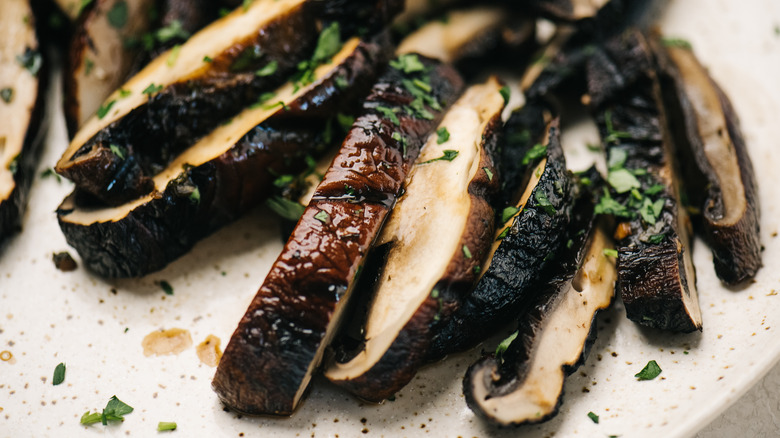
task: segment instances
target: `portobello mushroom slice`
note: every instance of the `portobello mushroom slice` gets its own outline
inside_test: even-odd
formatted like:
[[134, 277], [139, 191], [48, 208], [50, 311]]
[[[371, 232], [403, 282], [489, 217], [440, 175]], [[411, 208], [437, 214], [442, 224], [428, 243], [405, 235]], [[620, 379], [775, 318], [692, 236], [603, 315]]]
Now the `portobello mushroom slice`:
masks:
[[[560, 144], [559, 121], [548, 113], [544, 116], [548, 123], [539, 142], [526, 149], [520, 162], [502, 162], [506, 166], [518, 166], [524, 170], [508, 172], [523, 176], [511, 180], [504, 188], [511, 200], [508, 206], [502, 210], [492, 247], [481, 270], [482, 274], [473, 292], [460, 298], [452, 310], [448, 309], [449, 317], [442, 322], [430, 349], [431, 357], [439, 357], [469, 348], [511, 320], [534, 293], [532, 287], [542, 269], [553, 259], [564, 238], [566, 228], [570, 222], [573, 202], [573, 188], [571, 176], [566, 171], [565, 159]], [[516, 112], [506, 123], [510, 126], [522, 120]], [[512, 150], [511, 144], [504, 149]]]
[[[318, 65], [329, 61], [338, 40], [339, 30], [335, 22], [318, 32], [317, 12], [321, 4], [314, 0], [256, 0], [244, 8], [240, 8], [194, 35], [185, 43], [158, 57], [108, 98], [96, 115], [82, 127], [57, 165], [56, 170], [73, 181], [78, 188], [111, 205], [117, 205], [150, 192], [153, 188], [153, 177], [182, 151], [257, 100], [258, 96], [270, 92], [293, 76], [299, 88], [309, 83], [313, 69]], [[360, 6], [356, 3], [352, 9], [341, 14], [345, 17]]]
[[616, 290], [621, 294], [628, 318], [640, 324], [661, 329], [682, 332], [701, 330], [702, 323], [696, 287], [695, 272], [691, 257], [691, 222], [679, 196], [679, 176], [672, 142], [668, 128], [653, 57], [645, 37], [638, 30], [631, 30], [609, 41], [593, 55], [588, 64], [588, 85], [602, 139], [608, 153], [608, 181], [611, 187], [600, 199], [596, 212], [611, 214], [619, 220], [615, 234], [618, 253], [618, 277]]
[[43, 113], [45, 73], [42, 69], [44, 61], [40, 49], [35, 27], [35, 18], [29, 0], [7, 0], [3, 3], [0, 25], [5, 35], [0, 45], [0, 117], [4, 121], [0, 126], [0, 242], [20, 226], [23, 213], [45, 135]]
[[407, 54], [396, 58], [363, 104], [363, 112], [357, 119], [296, 227], [232, 336], [216, 372], [212, 386], [224, 403], [235, 410], [252, 414], [290, 415], [299, 402], [344, 314], [367, 253], [380, 231], [402, 189], [403, 183], [429, 133], [434, 130], [449, 105], [455, 101], [464, 84], [453, 68], [414, 54]]
[[86, 10], [79, 21], [69, 48], [67, 70], [64, 74], [65, 94], [65, 115], [69, 133], [73, 136], [76, 132], [100, 107], [106, 98], [124, 82], [140, 52], [140, 47], [126, 44], [133, 39], [140, 40], [141, 36], [150, 29], [151, 23], [149, 12], [155, 5], [155, 0], [95, 0]]
[[354, 290], [355, 296], [373, 296], [365, 324], [365, 333], [357, 351], [350, 351], [350, 360], [332, 361], [324, 373], [329, 380], [365, 400], [379, 402], [394, 394], [411, 380], [419, 367], [429, 360], [428, 347], [440, 320], [447, 318], [447, 309], [474, 286], [484, 259], [491, 247], [494, 225], [494, 210], [491, 203], [499, 184], [494, 162], [501, 117], [505, 104], [501, 92], [502, 84], [494, 77], [484, 83], [470, 87], [448, 111], [437, 129], [437, 135], [431, 135], [406, 178], [405, 187], [375, 244], [386, 255], [377, 284], [370, 290]]
[[596, 314], [609, 306], [613, 298], [616, 275], [614, 258], [605, 255], [604, 250], [614, 248], [606, 227], [595, 224], [593, 218], [593, 200], [586, 196], [584, 202], [580, 202], [568, 233], [569, 239], [562, 255], [547, 273], [548, 280], [539, 285], [542, 291], [530, 308], [519, 315], [517, 331], [499, 345], [495, 353], [485, 357], [469, 367], [463, 381], [463, 389], [467, 403], [474, 413], [491, 423], [503, 426], [529, 424], [547, 421], [555, 415], [563, 401], [564, 378], [584, 362], [589, 346], [596, 337]]
[[57, 211], [59, 223], [68, 243], [76, 249], [87, 267], [104, 277], [124, 277], [141, 276], [161, 268], [190, 249], [196, 242], [264, 200], [270, 193], [276, 175], [293, 173], [303, 170], [307, 156], [317, 157], [325, 153], [329, 141], [324, 130], [329, 115], [355, 104], [358, 97], [366, 94], [389, 57], [389, 44], [386, 39], [363, 43], [353, 37], [345, 43], [330, 63], [319, 66], [314, 72], [312, 83], [299, 89], [291, 81], [275, 91], [274, 97], [242, 112], [229, 123], [221, 126], [180, 155], [162, 172], [154, 177], [154, 193], [116, 207], [108, 207], [90, 202], [89, 197], [75, 193], [66, 199]]
[[760, 215], [756, 181], [751, 160], [739, 125], [739, 121], [728, 98], [700, 63], [690, 48], [653, 41], [663, 69], [663, 87], [671, 125], [683, 164], [682, 170], [689, 202], [701, 211], [704, 234], [712, 250], [716, 274], [724, 283], [733, 285], [752, 278], [761, 266]]

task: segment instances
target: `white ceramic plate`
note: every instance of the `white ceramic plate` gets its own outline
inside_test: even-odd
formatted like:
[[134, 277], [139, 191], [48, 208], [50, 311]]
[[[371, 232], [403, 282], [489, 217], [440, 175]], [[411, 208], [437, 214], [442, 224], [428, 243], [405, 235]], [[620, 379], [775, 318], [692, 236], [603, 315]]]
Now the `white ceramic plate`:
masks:
[[[23, 232], [12, 239], [0, 252], [0, 349], [12, 352], [13, 360], [0, 363], [0, 437], [112, 435], [153, 436], [159, 421], [176, 421], [183, 436], [361, 436], [526, 436], [530, 437], [565, 436], [685, 437], [701, 429], [751, 386], [780, 358], [780, 300], [777, 270], [780, 266], [780, 246], [777, 239], [780, 192], [776, 189], [780, 155], [777, 140], [780, 136], [780, 3], [775, 1], [675, 0], [666, 5], [660, 21], [667, 34], [687, 38], [732, 99], [739, 112], [760, 184], [765, 265], [752, 285], [740, 291], [724, 289], [714, 276], [710, 252], [700, 241], [696, 242], [695, 257], [705, 328], [702, 334], [674, 335], [641, 329], [626, 321], [620, 303], [599, 318], [599, 337], [586, 364], [566, 381], [565, 402], [558, 417], [543, 425], [499, 432], [478, 421], [465, 405], [460, 386], [465, 368], [479, 356], [479, 348], [425, 368], [394, 400], [381, 405], [365, 405], [316, 378], [307, 400], [291, 419], [248, 418], [224, 411], [209, 385], [214, 369], [200, 363], [193, 346], [176, 356], [144, 357], [141, 343], [144, 336], [158, 329], [178, 327], [190, 331], [195, 345], [212, 333], [225, 343], [281, 248], [276, 223], [265, 210], [257, 210], [196, 246], [193, 251], [166, 269], [139, 280], [105, 281], [82, 269], [67, 274], [54, 269], [51, 253], [68, 249], [55, 221], [54, 209], [71, 188], [67, 182], [36, 178]], [[78, 421], [85, 411], [102, 409], [112, 394], [136, 408], [122, 424], [81, 426]], [[65, 147], [65, 130], [59, 107], [59, 88], [51, 93], [55, 116], [41, 170], [52, 166]], [[632, 376], [653, 358], [664, 370], [654, 381], [639, 382]], [[565, 144], [571, 163], [586, 158], [575, 150], [595, 134], [567, 136]], [[68, 364], [65, 384], [51, 385], [53, 369], [60, 361]], [[156, 282], [166, 279], [174, 288], [174, 296], [166, 296]], [[600, 423], [595, 425], [586, 415], [591, 411], [599, 415]]]

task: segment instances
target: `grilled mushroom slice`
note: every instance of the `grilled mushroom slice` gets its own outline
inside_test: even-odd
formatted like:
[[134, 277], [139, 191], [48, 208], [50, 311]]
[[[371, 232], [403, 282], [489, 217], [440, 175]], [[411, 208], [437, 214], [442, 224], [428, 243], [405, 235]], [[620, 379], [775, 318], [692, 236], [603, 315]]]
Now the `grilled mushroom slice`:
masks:
[[518, 330], [500, 344], [495, 354], [485, 357], [471, 366], [464, 377], [463, 388], [468, 406], [479, 416], [492, 423], [502, 426], [538, 423], [548, 420], [556, 414], [562, 402], [564, 378], [583, 363], [596, 332], [595, 317], [598, 312], [608, 307], [613, 299], [616, 275], [614, 258], [605, 255], [603, 250], [613, 248], [606, 227], [593, 224], [593, 199], [587, 198], [577, 206], [575, 216], [568, 233], [569, 239], [561, 257], [548, 272], [549, 279], [540, 286], [542, 291], [530, 308], [519, 315]]
[[[552, 259], [563, 241], [566, 228], [570, 222], [573, 199], [573, 189], [571, 177], [566, 171], [565, 160], [561, 147], [558, 119], [554, 119], [547, 113], [545, 117], [548, 123], [539, 142], [523, 151], [521, 162], [504, 161], [504, 165], [518, 166], [524, 171], [513, 171], [509, 168], [506, 173], [521, 176], [512, 178], [504, 190], [511, 195], [509, 205], [503, 209], [491, 250], [481, 271], [482, 275], [474, 291], [459, 299], [449, 318], [442, 323], [438, 336], [432, 344], [430, 355], [438, 357], [473, 346], [489, 334], [509, 322], [532, 294], [531, 287], [537, 279], [540, 272]], [[515, 113], [508, 122], [508, 126], [518, 122], [521, 118]], [[510, 151], [512, 146], [504, 146]]]
[[705, 237], [712, 249], [716, 274], [726, 284], [737, 284], [753, 277], [761, 266], [761, 250], [757, 186], [752, 165], [737, 117], [728, 98], [700, 63], [690, 48], [677, 45], [663, 45], [659, 40], [653, 45], [662, 61], [665, 99], [670, 113], [670, 123], [679, 149], [689, 202], [701, 210]]
[[28, 0], [5, 0], [0, 17], [0, 26], [5, 36], [0, 44], [0, 118], [4, 121], [0, 126], [0, 241], [19, 226], [45, 135], [43, 122], [44, 82], [43, 61], [36, 33], [34, 15]]
[[621, 295], [629, 318], [638, 323], [656, 328], [682, 332], [701, 330], [701, 315], [695, 283], [695, 272], [691, 257], [691, 224], [686, 210], [679, 200], [678, 173], [652, 54], [644, 36], [638, 30], [631, 30], [609, 41], [588, 61], [588, 85], [602, 139], [609, 154], [607, 179], [612, 188], [598, 201], [597, 212], [612, 214], [621, 221], [615, 233], [618, 250], [618, 273], [617, 290]]
[[[109, 97], [94, 117], [82, 127], [57, 165], [55, 170], [74, 181], [78, 188], [113, 206], [148, 193], [153, 189], [152, 178], [183, 150], [257, 100], [257, 96], [270, 92], [293, 75], [299, 88], [307, 84], [315, 67], [328, 61], [337, 45], [339, 32], [337, 22], [327, 25], [318, 38], [317, 12], [322, 3], [315, 0], [256, 0], [244, 8], [238, 9], [199, 32], [182, 45], [174, 48], [157, 58]], [[343, 12], [343, 18], [363, 6], [354, 1], [353, 8]]]
[[425, 140], [441, 119], [447, 105], [455, 101], [462, 87], [462, 80], [452, 68], [413, 54], [406, 54], [390, 62], [391, 68], [382, 76], [365, 102], [363, 113], [356, 121], [282, 252], [243, 317], [226, 348], [213, 381], [213, 388], [226, 405], [236, 410], [253, 414], [291, 414], [305, 390], [343, 316], [343, 309], [352, 298], [353, 289], [366, 254], [379, 233]]
[[65, 83], [65, 114], [69, 132], [74, 135], [78, 128], [94, 115], [105, 99], [123, 83], [131, 69], [140, 47], [132, 47], [126, 43], [132, 39], [138, 39], [150, 29], [151, 21], [149, 11], [155, 4], [155, 0], [97, 0], [87, 7], [79, 22], [69, 49], [67, 71], [64, 75]]
[[[419, 367], [429, 360], [428, 347], [436, 332], [438, 320], [446, 319], [451, 304], [473, 287], [492, 242], [494, 212], [491, 201], [498, 188], [498, 177], [494, 163], [498, 131], [505, 102], [500, 92], [502, 84], [492, 77], [485, 83], [470, 87], [449, 110], [437, 129], [438, 135], [430, 136], [415, 164], [407, 176], [403, 195], [399, 198], [376, 243], [386, 255], [369, 310], [360, 350], [348, 352], [352, 358], [331, 363], [324, 374], [328, 379], [363, 399], [378, 402], [392, 395], [410, 381]], [[368, 296], [372, 291], [355, 290], [355, 295]]]
[[[389, 45], [386, 40], [370, 43], [352, 38], [346, 42], [330, 63], [319, 66], [314, 72], [312, 83], [296, 91], [296, 85], [290, 82], [276, 90], [273, 98], [246, 110], [192, 146], [154, 178], [154, 193], [116, 207], [107, 207], [88, 202], [87, 197], [72, 195], [57, 209], [60, 226], [69, 244], [77, 249], [85, 265], [102, 276], [111, 277], [139, 276], [161, 268], [190, 249], [195, 243], [265, 199], [271, 190], [275, 175], [301, 171], [307, 155], [317, 156], [323, 154], [328, 140], [323, 131], [329, 115], [356, 103], [357, 97], [365, 94], [389, 56]], [[300, 127], [302, 120], [307, 124], [307, 128]]]

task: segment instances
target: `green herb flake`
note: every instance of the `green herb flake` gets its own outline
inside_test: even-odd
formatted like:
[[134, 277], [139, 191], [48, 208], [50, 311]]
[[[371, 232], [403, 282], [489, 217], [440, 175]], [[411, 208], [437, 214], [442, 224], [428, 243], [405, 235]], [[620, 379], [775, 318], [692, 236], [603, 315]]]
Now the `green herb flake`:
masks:
[[131, 91], [123, 89], [120, 88], [118, 92], [119, 92], [119, 98], [125, 98], [129, 97], [132, 93]]
[[174, 294], [174, 290], [172, 286], [165, 280], [159, 280], [159, 285], [166, 295], [172, 295]]
[[154, 94], [158, 93], [163, 90], [163, 85], [155, 85], [154, 83], [150, 83], [142, 92], [142, 94], [144, 94], [150, 97]]
[[171, 431], [176, 430], [177, 426], [176, 422], [159, 422], [157, 427], [157, 431]]
[[55, 368], [53, 375], [52, 384], [55, 386], [59, 385], [64, 382], [66, 370], [66, 365], [63, 363], [59, 363]]
[[692, 50], [692, 46], [690, 42], [686, 40], [679, 38], [662, 38], [661, 40], [663, 45], [667, 47], [673, 47], [680, 48], [688, 50]]
[[499, 92], [503, 99], [505, 104], [509, 102], [511, 95], [511, 89], [507, 86], [503, 86], [499, 91]]
[[243, 0], [242, 3], [242, 8], [244, 12], [248, 11], [251, 5], [254, 0]]
[[571, 249], [574, 243], [575, 242], [571, 239], [568, 239], [567, 243], [566, 241], [566, 247], [567, 249]]
[[450, 134], [446, 127], [441, 127], [436, 131], [437, 137], [437, 144], [442, 144], [448, 141], [450, 137]]
[[592, 412], [590, 412], [586, 415], [596, 424], [599, 424], [599, 416]]
[[603, 196], [599, 200], [594, 210], [595, 214], [610, 214], [618, 217], [629, 218], [633, 218], [633, 213], [624, 205], [612, 198], [609, 194], [605, 187]]
[[272, 75], [277, 71], [278, 67], [278, 63], [275, 59], [265, 66], [255, 72], [255, 75], [259, 77], [264, 77]]
[[164, 27], [157, 30], [151, 39], [155, 39], [160, 43], [164, 44], [174, 39], [186, 40], [190, 37], [190, 33], [185, 30], [180, 20], [173, 20], [171, 23]]
[[427, 93], [431, 93], [432, 89], [431, 85], [427, 82], [423, 80], [419, 79], [413, 79], [412, 82], [416, 87]]
[[126, 157], [126, 152], [124, 148], [118, 145], [114, 144], [110, 144], [109, 147], [110, 151], [116, 156], [123, 161]]
[[491, 181], [492, 181], [494, 175], [492, 171], [487, 167], [483, 167], [482, 169], [486, 174], [490, 182]]
[[194, 187], [193, 191], [190, 193], [189, 198], [190, 202], [197, 205], [200, 204], [201, 196], [200, 192], [198, 187]]
[[305, 207], [299, 203], [288, 199], [277, 196], [269, 198], [266, 202], [266, 204], [270, 209], [283, 218], [292, 221], [296, 221], [300, 218], [304, 211]]
[[175, 64], [179, 56], [181, 49], [181, 45], [177, 44], [171, 49], [166, 61], [167, 66], [172, 68]]
[[127, 24], [128, 18], [128, 5], [126, 0], [121, 0], [116, 2], [112, 8], [107, 12], [106, 17], [110, 25], [116, 29], [122, 29]]
[[250, 108], [254, 109], [260, 107], [262, 107], [265, 103], [276, 95], [274, 92], [265, 92], [260, 95], [256, 103], [250, 106]]
[[19, 154], [17, 154], [8, 165], [8, 169], [11, 174], [15, 176], [19, 169]]
[[273, 109], [278, 106], [279, 107], [285, 111], [287, 111], [289, 108], [285, 103], [284, 101], [276, 101], [278, 102], [268, 104], [262, 106], [263, 109], [268, 110]]
[[655, 360], [650, 360], [644, 368], [638, 373], [634, 377], [641, 381], [650, 380], [654, 379], [661, 374], [662, 370]]
[[84, 63], [85, 72], [85, 76], [89, 76], [94, 68], [95, 66], [94, 61], [88, 58], [85, 58]]
[[656, 194], [659, 193], [665, 189], [664, 185], [659, 184], [655, 184], [644, 191], [644, 195], [651, 196]]
[[81, 0], [80, 3], [78, 10], [76, 15], [78, 16], [83, 10], [93, 2], [93, 0]]
[[403, 157], [406, 157], [407, 151], [407, 139], [402, 136], [399, 132], [394, 132], [391, 136], [392, 139], [400, 143], [401, 143]]
[[541, 190], [536, 190], [534, 193], [534, 197], [537, 202], [537, 205], [543, 209], [548, 215], [553, 216], [556, 212], [555, 208], [552, 204], [548, 199], [545, 193]]
[[608, 156], [607, 166], [609, 170], [619, 169], [623, 167], [626, 161], [627, 157], [627, 153], [624, 149], [618, 148], [610, 148]]
[[437, 299], [439, 298], [439, 295], [440, 293], [438, 289], [434, 288], [433, 290], [432, 288], [431, 294], [430, 294], [432, 298]]
[[13, 100], [14, 94], [14, 89], [9, 87], [7, 87], [0, 90], [0, 97], [6, 104], [10, 104]]
[[654, 234], [648, 238], [648, 242], [655, 244], [661, 243], [664, 239], [665, 235], [663, 234]]
[[522, 209], [519, 207], [509, 206], [505, 208], [504, 208], [502, 212], [502, 223], [506, 223], [508, 221], [520, 211]]
[[625, 169], [617, 169], [609, 172], [607, 179], [610, 185], [614, 188], [617, 193], [625, 193], [630, 191], [633, 189], [637, 189], [642, 186], [636, 177], [632, 173]]
[[23, 54], [16, 57], [17, 62], [29, 72], [32, 76], [37, 76], [42, 66], [43, 60], [41, 55], [39, 51], [27, 48]]
[[612, 118], [612, 112], [608, 109], [604, 114], [606, 131], [608, 136], [603, 139], [607, 144], [612, 143], [618, 143], [618, 140], [622, 138], [631, 138], [631, 134], [627, 132], [623, 131], [616, 131], [614, 128]]
[[127, 333], [129, 331], [129, 327], [127, 327], [124, 329], [124, 333]]
[[500, 342], [495, 351], [495, 355], [498, 361], [502, 363], [503, 361], [503, 355], [509, 347], [514, 340], [518, 337], [520, 331], [516, 331], [511, 334], [506, 338]]
[[459, 152], [460, 151], [454, 150], [444, 150], [442, 156], [440, 157], [428, 160], [421, 163], [419, 164], [426, 164], [438, 161], [452, 161], [458, 156]]
[[465, 258], [470, 259], [472, 258], [472, 254], [469, 249], [467, 245], [463, 245], [462, 247], [462, 251], [464, 255]]
[[389, 119], [392, 123], [396, 125], [400, 125], [400, 121], [394, 110], [390, 108], [383, 106], [379, 105], [374, 108], [384, 116]]
[[644, 198], [643, 203], [639, 210], [640, 215], [644, 221], [651, 225], [655, 224], [663, 208], [664, 200], [660, 199], [655, 202], [651, 202], [648, 198]]
[[344, 132], [348, 132], [351, 128], [355, 121], [355, 117], [350, 115], [341, 113], [337, 113], [336, 118], [339, 125]]
[[618, 251], [614, 249], [604, 249], [603, 252], [604, 255], [608, 257], [613, 257], [617, 258], [618, 256]]
[[326, 224], [330, 222], [330, 216], [326, 211], [322, 210], [321, 210], [313, 216], [313, 217], [323, 223], [327, 223]]
[[506, 228], [504, 228], [501, 233], [497, 236], [496, 241], [498, 241], [502, 240], [508, 235], [510, 228], [508, 227]]
[[403, 54], [394, 60], [390, 61], [390, 66], [406, 74], [425, 71], [425, 67], [419, 59], [416, 54]]
[[124, 415], [131, 413], [134, 409], [130, 406], [120, 400], [116, 396], [112, 396], [106, 406], [101, 413], [91, 413], [88, 411], [83, 414], [80, 421], [81, 424], [88, 425], [100, 422], [106, 426], [108, 421], [124, 421]]
[[527, 165], [531, 162], [543, 157], [546, 156], [547, 150], [547, 145], [537, 144], [531, 148], [527, 151], [523, 158], [522, 163], [523, 165]]
[[98, 108], [97, 113], [96, 113], [99, 119], [103, 119], [109, 112], [113, 106], [116, 102], [116, 100], [112, 100], [105, 103]]
[[206, 63], [211, 63], [213, 62], [213, 58], [210, 57], [206, 55], [206, 56], [203, 57], [203, 62]]
[[48, 168], [41, 172], [40, 176], [42, 179], [46, 179], [50, 177], [54, 177], [58, 183], [61, 182], [61, 178], [52, 168]]
[[346, 89], [349, 85], [349, 83], [347, 79], [343, 76], [337, 76], [334, 80], [336, 87], [342, 90]]

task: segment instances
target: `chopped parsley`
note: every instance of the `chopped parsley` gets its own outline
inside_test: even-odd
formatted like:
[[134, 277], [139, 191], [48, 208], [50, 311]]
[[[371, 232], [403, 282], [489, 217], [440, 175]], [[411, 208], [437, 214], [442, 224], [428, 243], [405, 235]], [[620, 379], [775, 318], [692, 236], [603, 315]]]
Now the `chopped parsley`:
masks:
[[280, 100], [274, 103], [270, 103], [262, 106], [263, 109], [268, 110], [273, 109], [278, 106], [282, 108], [282, 109], [286, 111], [290, 108], [285, 104], [285, 102]]
[[510, 220], [514, 215], [518, 213], [521, 209], [520, 207], [508, 206], [502, 211], [502, 223], [504, 223]]
[[399, 132], [394, 132], [391, 136], [392, 139], [400, 143], [401, 143], [402, 149], [403, 157], [406, 157], [408, 144], [407, 143], [407, 139], [402, 136]]
[[644, 221], [651, 225], [655, 224], [657, 219], [660, 215], [663, 209], [664, 203], [664, 199], [659, 199], [652, 203], [649, 198], [644, 198], [643, 203], [639, 210], [640, 215]]
[[198, 187], [196, 185], [192, 191], [189, 196], [189, 199], [192, 203], [197, 205], [200, 204], [201, 196], [200, 192]]
[[160, 286], [166, 295], [172, 295], [174, 294], [174, 290], [172, 286], [165, 280], [160, 280], [159, 283]]
[[9, 104], [12, 102], [14, 95], [14, 89], [10, 87], [7, 87], [0, 90], [0, 97], [5, 103]]
[[265, 103], [276, 95], [275, 94], [274, 92], [265, 92], [260, 95], [256, 103], [250, 106], [251, 109], [253, 109], [264, 106]]
[[621, 194], [641, 187], [641, 185], [637, 178], [625, 168], [619, 168], [621, 169], [610, 170], [607, 179], [610, 185], [614, 188], [617, 193]]
[[270, 198], [266, 201], [266, 205], [273, 211], [280, 216], [285, 219], [296, 221], [300, 218], [304, 211], [305, 207], [299, 203], [279, 196], [275, 196]]
[[94, 61], [88, 58], [85, 58], [84, 62], [85, 72], [85, 76], [89, 76], [95, 66]]
[[599, 416], [592, 412], [590, 412], [586, 415], [596, 424], [599, 424]]
[[638, 373], [634, 377], [641, 381], [648, 380], [652, 380], [661, 374], [662, 370], [655, 360], [650, 360], [644, 368]]
[[17, 62], [29, 72], [32, 76], [37, 76], [42, 66], [43, 60], [41, 55], [39, 51], [32, 49], [28, 47], [23, 54], [16, 57]]
[[55, 386], [59, 385], [63, 382], [65, 378], [66, 366], [64, 363], [59, 363], [55, 368], [53, 375], [52, 384]]
[[547, 152], [547, 146], [540, 144], [536, 144], [527, 151], [523, 158], [522, 163], [524, 165], [526, 165], [533, 161], [534, 161], [545, 156]]
[[690, 42], [684, 39], [678, 38], [662, 38], [661, 40], [663, 45], [667, 47], [674, 47], [683, 49], [692, 50], [692, 46]]
[[171, 431], [176, 429], [178, 425], [174, 422], [159, 422], [157, 427], [157, 431]]
[[394, 60], [390, 61], [390, 66], [406, 74], [425, 71], [425, 67], [419, 59], [416, 54], [404, 54], [399, 56]]
[[248, 47], [241, 52], [232, 63], [230, 67], [230, 71], [242, 71], [248, 68], [261, 59], [265, 54], [259, 46], [255, 45]]
[[446, 127], [441, 127], [436, 131], [437, 137], [437, 144], [442, 144], [448, 141], [450, 137], [450, 133], [448, 131]]
[[394, 110], [388, 107], [379, 105], [375, 107], [377, 111], [387, 118], [396, 125], [400, 125], [400, 121]]
[[142, 92], [142, 94], [148, 95], [150, 97], [154, 94], [159, 93], [164, 88], [163, 85], [155, 85], [154, 83], [150, 83]]
[[313, 54], [310, 60], [300, 62], [298, 65], [298, 70], [293, 76], [292, 80], [295, 86], [293, 91], [297, 91], [301, 87], [310, 84], [314, 81], [314, 71], [319, 65], [330, 62], [331, 58], [338, 53], [342, 45], [340, 33], [340, 28], [338, 22], [334, 22], [323, 30], [320, 34]]
[[350, 130], [355, 121], [355, 117], [350, 115], [341, 113], [337, 113], [336, 118], [339, 125], [344, 132], [346, 132]]
[[646, 239], [651, 243], [656, 244], [660, 243], [664, 240], [665, 236], [664, 234], [655, 234]]
[[42, 171], [40, 175], [42, 179], [45, 179], [52, 176], [58, 181], [56, 182], [61, 182], [61, 178], [52, 168], [48, 168], [43, 171]]
[[96, 113], [99, 119], [103, 119], [109, 112], [113, 106], [116, 102], [116, 100], [112, 100], [105, 103], [98, 108], [97, 113]]
[[330, 216], [326, 211], [322, 210], [321, 210], [313, 216], [313, 217], [323, 223], [327, 223], [326, 224], [330, 222]]
[[548, 199], [545, 193], [541, 190], [534, 191], [534, 197], [537, 202], [537, 205], [543, 209], [548, 215], [552, 216], [556, 213], [556, 209]]
[[462, 247], [462, 251], [464, 255], [465, 258], [470, 259], [472, 258], [472, 254], [470, 251], [470, 250], [467, 245], [463, 245]]
[[203, 62], [206, 63], [211, 63], [213, 62], [213, 58], [210, 57], [206, 55], [206, 56], [203, 57]]
[[607, 189], [605, 187], [604, 192], [596, 206], [594, 212], [597, 214], [610, 214], [617, 217], [630, 218], [634, 217], [634, 213], [627, 208], [627, 207], [611, 197]]
[[618, 251], [614, 249], [604, 249], [603, 252], [604, 255], [610, 257], [618, 257]]
[[249, 8], [254, 0], [243, 0], [242, 3], [242, 8], [245, 13]]
[[134, 409], [130, 406], [120, 400], [114, 395], [108, 402], [102, 413], [91, 413], [88, 411], [83, 414], [80, 421], [81, 424], [88, 425], [100, 422], [106, 426], [108, 421], [124, 421], [124, 415], [131, 413]]
[[106, 17], [110, 25], [116, 29], [122, 29], [127, 24], [128, 18], [128, 5], [126, 0], [121, 0], [116, 2], [112, 8], [107, 12]]
[[275, 60], [273, 60], [265, 66], [255, 72], [255, 75], [260, 77], [264, 77], [272, 75], [277, 71], [278, 66], [278, 62]]
[[185, 40], [190, 37], [190, 33], [184, 29], [180, 20], [173, 20], [171, 23], [164, 27], [157, 30], [154, 34], [153, 39], [156, 39], [159, 43], [164, 44], [174, 39], [180, 39]]
[[175, 64], [179, 56], [181, 49], [181, 45], [177, 44], [171, 49], [166, 61], [166, 63], [169, 67], [173, 67]]
[[19, 154], [17, 154], [8, 165], [8, 169], [11, 173], [12, 175], [16, 175], [19, 169]]
[[110, 144], [109, 147], [110, 151], [116, 156], [123, 161], [126, 157], [126, 150], [122, 147], [118, 145], [114, 144]]
[[421, 163], [419, 164], [426, 164], [438, 161], [452, 161], [458, 156], [459, 152], [460, 151], [454, 150], [444, 150], [442, 156], [440, 157], [428, 160]]
[[334, 80], [336, 87], [342, 90], [348, 88], [349, 84], [348, 80], [343, 76], [336, 76]]
[[493, 172], [487, 167], [483, 167], [482, 169], [486, 174], [490, 182], [493, 178]]
[[516, 331], [511, 334], [506, 338], [500, 342], [495, 351], [495, 355], [497, 360], [501, 363], [503, 363], [503, 355], [511, 344], [517, 337], [520, 331]]
[[508, 226], [507, 228], [503, 228], [505, 229], [497, 236], [496, 241], [498, 241], [502, 240], [508, 235], [509, 231], [510, 228]]
[[630, 138], [631, 134], [627, 132], [623, 131], [616, 131], [614, 128], [612, 118], [612, 113], [610, 110], [606, 110], [604, 113], [606, 132], [607, 130], [607, 136], [604, 140], [606, 144], [613, 143], [618, 143], [618, 140], [622, 138]]
[[509, 101], [511, 96], [511, 89], [507, 86], [503, 86], [499, 91], [506, 105]]

